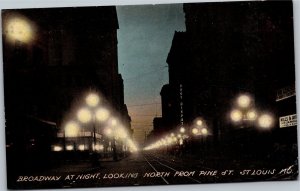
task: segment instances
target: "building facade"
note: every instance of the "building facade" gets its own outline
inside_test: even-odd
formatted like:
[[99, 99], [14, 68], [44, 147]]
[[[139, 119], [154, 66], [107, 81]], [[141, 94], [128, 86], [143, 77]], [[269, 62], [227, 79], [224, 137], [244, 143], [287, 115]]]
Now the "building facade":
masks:
[[[105, 7], [66, 8], [7, 10], [2, 11], [3, 25], [4, 75], [4, 84], [7, 145], [11, 158], [17, 158], [28, 152], [38, 155], [41, 150], [45, 152], [45, 159], [51, 150], [51, 146], [57, 139], [56, 134], [64, 131], [64, 126], [69, 119], [76, 117], [76, 112], [89, 92], [98, 92], [105, 105], [108, 106], [111, 113], [119, 119], [132, 135], [131, 120], [124, 99], [123, 79], [118, 71], [117, 38], [118, 22], [116, 8], [112, 6]], [[18, 33], [31, 33], [30, 41], [13, 34]], [[45, 126], [45, 131], [39, 130], [40, 133], [33, 133], [40, 125]], [[98, 135], [104, 134], [100, 128], [96, 128]], [[43, 143], [43, 147], [35, 150], [31, 147], [37, 147]], [[48, 140], [47, 144], [42, 142]]]
[[[294, 84], [295, 79], [292, 2], [281, 2], [267, 1], [263, 2], [213, 3], [184, 4], [186, 32], [175, 32], [171, 48], [167, 60], [169, 68], [169, 83], [161, 89], [162, 105], [162, 120], [167, 123], [163, 125], [167, 132], [181, 125], [180, 118], [183, 118], [183, 126], [191, 127], [195, 120], [200, 117], [206, 121], [208, 130], [212, 136], [213, 142], [217, 144], [224, 137], [228, 137], [235, 127], [229, 119], [229, 113], [234, 104], [234, 98], [241, 94], [246, 93], [253, 95], [254, 104], [259, 110], [273, 112], [276, 123], [275, 129], [279, 129], [278, 116], [278, 107], [276, 103], [276, 94], [278, 89]], [[182, 116], [180, 110], [184, 110]]]

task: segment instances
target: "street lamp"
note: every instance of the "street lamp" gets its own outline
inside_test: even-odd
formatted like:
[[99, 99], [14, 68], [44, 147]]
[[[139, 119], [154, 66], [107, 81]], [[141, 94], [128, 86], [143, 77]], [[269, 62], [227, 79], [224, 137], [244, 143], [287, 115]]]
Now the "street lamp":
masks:
[[68, 137], [77, 137], [79, 133], [79, 129], [80, 129], [77, 123], [72, 121], [70, 122], [68, 122], [65, 127], [65, 136]]
[[29, 42], [34, 40], [34, 25], [28, 19], [23, 16], [19, 15], [14, 15], [16, 16], [12, 16], [5, 22], [4, 29], [4, 34], [6, 34], [8, 41], [12, 42], [10, 43], [16, 43], [14, 42], [19, 41], [23, 43], [29, 43]]
[[262, 128], [265, 129], [269, 128], [273, 126], [274, 122], [272, 115], [263, 113], [259, 114], [253, 106], [252, 101], [253, 103], [253, 100], [250, 95], [246, 94], [242, 94], [244, 95], [241, 95], [237, 98], [236, 103], [237, 108], [234, 108], [230, 113], [230, 117], [232, 122], [240, 124], [240, 123], [247, 122], [252, 122], [252, 123], [256, 122], [257, 126]]
[[206, 135], [208, 134], [208, 130], [207, 130], [205, 121], [203, 119], [199, 119], [199, 118], [195, 120], [194, 123], [192, 130], [192, 134], [196, 136], [201, 135]]
[[86, 102], [88, 106], [92, 107], [96, 107], [100, 101], [100, 99], [98, 95], [94, 93], [90, 93], [86, 98]]
[[253, 121], [255, 120], [257, 116], [256, 112], [253, 108], [252, 103], [253, 100], [251, 96], [247, 94], [242, 94], [237, 98], [236, 103], [237, 108], [235, 108], [231, 111], [230, 116], [231, 120], [236, 123], [239, 123], [246, 120]]
[[106, 115], [109, 115], [107, 112], [104, 118], [101, 109], [95, 111], [95, 107], [97, 107], [100, 101], [100, 97], [96, 94], [95, 93], [91, 93], [87, 95], [86, 100], [85, 98], [86, 103], [90, 108], [85, 107], [80, 109], [77, 113], [77, 117], [80, 122], [84, 123], [88, 123], [92, 121], [93, 133], [93, 143], [92, 148], [94, 152], [96, 149], [96, 123], [96, 119], [101, 119], [103, 122], [106, 117]]
[[230, 116], [233, 122], [238, 122], [242, 120], [243, 116], [242, 112], [240, 110], [234, 109], [233, 111], [232, 109]]
[[85, 123], [86, 123], [90, 122], [92, 118], [92, 114], [90, 110], [87, 108], [82, 108], [78, 111], [77, 116], [80, 122]]
[[202, 128], [201, 131], [202, 135], [207, 135], [208, 133], [208, 132], [207, 128]]
[[257, 116], [257, 114], [255, 110], [251, 110], [249, 111], [248, 111], [246, 115], [247, 115], [247, 119], [248, 119], [252, 121], [256, 120]]
[[195, 126], [192, 130], [192, 132], [194, 135], [198, 135], [199, 133], [199, 129], [196, 127]]
[[242, 108], [248, 108], [250, 106], [251, 102], [251, 97], [249, 95], [245, 94], [244, 95], [240, 95], [237, 99], [237, 101], [238, 105]]
[[197, 127], [198, 126], [202, 126], [203, 125], [203, 121], [200, 119], [199, 118], [196, 122]]
[[258, 122], [259, 126], [265, 129], [272, 127], [273, 123], [273, 121], [274, 121], [272, 116], [268, 114], [264, 114], [262, 115], [258, 118]]
[[181, 132], [179, 133], [184, 133], [185, 132], [185, 128], [184, 127], [180, 127], [179, 131]]
[[96, 119], [101, 122], [103, 122], [107, 121], [110, 115], [110, 113], [107, 109], [103, 108], [98, 108], [96, 111], [95, 116], [96, 114]]

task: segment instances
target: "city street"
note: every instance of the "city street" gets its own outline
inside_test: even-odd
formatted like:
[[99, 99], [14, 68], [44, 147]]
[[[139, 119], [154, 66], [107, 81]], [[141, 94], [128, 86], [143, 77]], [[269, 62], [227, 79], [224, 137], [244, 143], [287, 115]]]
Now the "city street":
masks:
[[295, 71], [294, 54], [293, 6], [292, 1], [254, 1], [252, 2], [190, 3], [158, 5], [77, 7], [28, 9], [6, 9], [2, 11], [3, 33], [3, 57], [6, 155], [7, 189], [40, 189], [127, 186], [220, 183], [285, 180], [298, 179], [298, 152]]

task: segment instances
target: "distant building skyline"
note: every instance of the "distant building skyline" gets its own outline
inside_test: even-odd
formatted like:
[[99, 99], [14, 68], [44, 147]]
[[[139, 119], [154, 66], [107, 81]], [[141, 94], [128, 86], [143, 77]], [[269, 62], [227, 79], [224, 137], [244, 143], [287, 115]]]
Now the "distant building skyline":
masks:
[[124, 86], [125, 102], [128, 107], [129, 114], [132, 120], [132, 126], [134, 130], [134, 136], [138, 142], [143, 143], [145, 134], [151, 131], [153, 126], [153, 118], [156, 116], [161, 116], [160, 90], [163, 84], [168, 83], [168, 69], [166, 61], [172, 42], [172, 40], [175, 30], [180, 31], [185, 31], [184, 14], [182, 4], [169, 4], [167, 5], [149, 5], [127, 6], [117, 6], [117, 12], [119, 24], [118, 35], [118, 53], [119, 71], [122, 75], [124, 80]]

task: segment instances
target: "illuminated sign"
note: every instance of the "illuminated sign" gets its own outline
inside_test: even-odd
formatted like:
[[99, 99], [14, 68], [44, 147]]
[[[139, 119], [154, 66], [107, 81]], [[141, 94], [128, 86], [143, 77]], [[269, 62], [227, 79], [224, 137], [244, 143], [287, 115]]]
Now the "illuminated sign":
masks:
[[297, 125], [297, 115], [295, 114], [291, 115], [284, 116], [279, 118], [279, 124], [280, 128], [295, 126]]
[[184, 124], [183, 113], [183, 86], [184, 85], [180, 84], [180, 123], [182, 128]]

